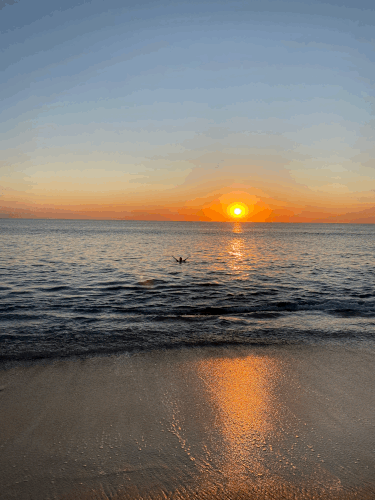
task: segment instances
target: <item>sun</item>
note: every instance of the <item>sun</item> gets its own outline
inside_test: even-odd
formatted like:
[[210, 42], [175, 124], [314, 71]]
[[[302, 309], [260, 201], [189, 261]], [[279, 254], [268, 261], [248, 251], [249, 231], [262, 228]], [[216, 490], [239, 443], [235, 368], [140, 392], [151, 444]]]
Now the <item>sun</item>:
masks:
[[232, 218], [239, 219], [245, 217], [248, 213], [248, 208], [244, 203], [240, 202], [236, 202], [232, 203], [228, 206], [227, 211], [228, 215]]

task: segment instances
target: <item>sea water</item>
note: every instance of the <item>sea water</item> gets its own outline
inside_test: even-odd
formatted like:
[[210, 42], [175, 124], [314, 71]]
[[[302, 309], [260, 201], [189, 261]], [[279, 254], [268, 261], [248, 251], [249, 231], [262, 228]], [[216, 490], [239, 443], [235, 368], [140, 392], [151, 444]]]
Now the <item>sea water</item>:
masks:
[[[189, 346], [224, 345], [373, 342], [375, 329], [375, 226], [343, 224], [288, 224], [126, 221], [0, 219], [0, 357], [1, 361], [151, 350]], [[178, 264], [173, 257], [188, 257], [186, 263]]]

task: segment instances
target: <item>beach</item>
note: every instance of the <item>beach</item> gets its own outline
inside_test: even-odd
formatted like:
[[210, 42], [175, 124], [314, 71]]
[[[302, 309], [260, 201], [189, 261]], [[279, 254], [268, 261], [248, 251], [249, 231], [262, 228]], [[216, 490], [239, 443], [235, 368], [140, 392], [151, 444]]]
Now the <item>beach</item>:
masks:
[[0, 466], [2, 473], [0, 497], [4, 499], [98, 499], [105, 498], [146, 499], [325, 498], [330, 499], [375, 498], [375, 409], [373, 346], [363, 343], [350, 346], [302, 346], [220, 347], [162, 350], [140, 354], [61, 360], [14, 366], [0, 371]]
[[375, 0], [170, 1], [78, 0], [52, 1], [0, 0], [1, 75], [0, 96], [0, 500], [375, 500]]

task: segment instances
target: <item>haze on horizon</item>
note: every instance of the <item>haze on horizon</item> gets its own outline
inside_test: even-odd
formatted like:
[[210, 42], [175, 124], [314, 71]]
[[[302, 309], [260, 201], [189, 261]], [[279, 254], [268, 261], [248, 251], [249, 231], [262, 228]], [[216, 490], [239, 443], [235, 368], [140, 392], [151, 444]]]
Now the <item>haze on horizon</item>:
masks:
[[41, 0], [37, 2], [0, 0], [1, 63], [0, 168], [0, 217], [111, 218], [158, 220], [228, 220], [226, 208], [236, 201], [250, 208], [246, 220], [290, 222], [375, 222], [375, 51], [375, 8], [373, 2], [362, 0], [288, 1], [284, 0], [232, 1], [141, 0], [137, 3], [117, 0]]

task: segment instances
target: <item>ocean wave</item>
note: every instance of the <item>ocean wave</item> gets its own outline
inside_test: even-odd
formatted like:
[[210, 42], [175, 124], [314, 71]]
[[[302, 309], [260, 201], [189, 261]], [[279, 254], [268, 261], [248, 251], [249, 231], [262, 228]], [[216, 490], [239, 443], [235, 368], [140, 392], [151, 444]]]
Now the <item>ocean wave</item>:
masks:
[[196, 324], [194, 329], [190, 323], [183, 329], [180, 322], [178, 331], [168, 329], [156, 329], [154, 324], [152, 329], [147, 330], [134, 328], [109, 332], [77, 332], [68, 330], [51, 332], [45, 335], [2, 335], [2, 348], [0, 352], [0, 365], [6, 367], [8, 362], [15, 362], [32, 360], [108, 354], [134, 353], [153, 350], [224, 346], [256, 346], [305, 345], [321, 343], [331, 344], [347, 342], [351, 346], [354, 338], [356, 342], [375, 342], [375, 336], [373, 331], [362, 331], [360, 335], [357, 328], [335, 329], [316, 328], [308, 330], [296, 327], [276, 327], [271, 324], [255, 329], [244, 328], [244, 324], [240, 320], [240, 324], [231, 328], [224, 322], [208, 332], [202, 334], [202, 323]]
[[[226, 345], [232, 343], [273, 343], [323, 341], [329, 339], [372, 338], [375, 320], [375, 293], [373, 289], [374, 267], [371, 260], [375, 239], [374, 225], [368, 227], [292, 225], [244, 225], [238, 235], [231, 224], [172, 224], [146, 223], [50, 221], [1, 221], [3, 264], [0, 273], [0, 360], [79, 355], [92, 353], [117, 352], [202, 345]], [[186, 264], [181, 265], [173, 261], [169, 254], [180, 253], [192, 256]]]

